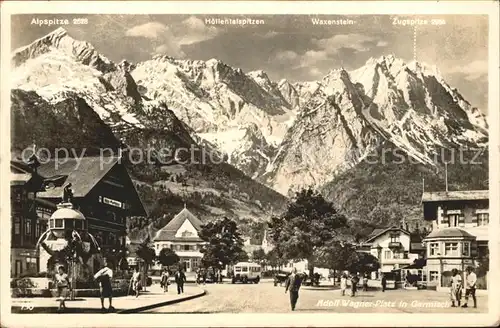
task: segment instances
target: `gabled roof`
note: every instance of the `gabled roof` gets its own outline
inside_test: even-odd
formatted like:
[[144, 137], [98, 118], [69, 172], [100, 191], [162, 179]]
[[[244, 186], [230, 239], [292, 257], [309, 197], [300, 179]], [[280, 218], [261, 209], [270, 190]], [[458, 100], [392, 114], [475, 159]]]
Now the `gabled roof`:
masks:
[[[85, 197], [93, 188], [110, 170], [118, 161], [119, 157], [104, 157], [97, 156], [93, 157], [85, 157], [77, 159], [69, 159], [64, 162], [59, 162], [52, 160], [47, 163], [42, 164], [38, 169], [38, 173], [47, 180], [56, 179], [60, 179], [65, 176], [64, 184], [71, 183], [74, 197]], [[62, 197], [64, 186], [57, 186], [40, 193], [39, 196], [43, 198], [58, 198]]]
[[42, 183], [43, 179], [40, 175], [35, 173], [26, 163], [19, 161], [10, 161], [10, 186], [24, 186], [30, 189], [39, 191], [42, 187]]
[[[186, 208], [185, 208], [180, 212], [164, 227], [157, 232], [155, 237], [154, 237], [153, 241], [168, 241], [185, 240], [188, 238], [179, 238], [175, 237], [177, 232], [186, 220], [190, 222], [197, 231], [200, 231], [203, 224], [201, 221]], [[192, 238], [192, 240], [201, 240], [198, 238]]]
[[489, 200], [489, 190], [467, 190], [465, 191], [451, 191], [445, 192], [447, 191], [431, 192], [424, 192], [422, 196], [422, 202], [431, 202], [444, 201], [467, 200]]
[[391, 226], [391, 227], [383, 229], [376, 229], [372, 232], [364, 243], [369, 243], [378, 237], [389, 231], [393, 230], [397, 230], [409, 235], [410, 234], [409, 231], [406, 230], [399, 227], [393, 226]]

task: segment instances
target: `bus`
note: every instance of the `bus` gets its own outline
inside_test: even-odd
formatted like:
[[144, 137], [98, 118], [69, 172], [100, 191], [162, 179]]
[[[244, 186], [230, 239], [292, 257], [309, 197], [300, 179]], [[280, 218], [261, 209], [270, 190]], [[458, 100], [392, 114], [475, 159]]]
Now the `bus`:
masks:
[[232, 284], [233, 284], [239, 281], [243, 283], [253, 282], [254, 283], [259, 283], [261, 276], [261, 265], [255, 263], [249, 262], [240, 262], [233, 266]]

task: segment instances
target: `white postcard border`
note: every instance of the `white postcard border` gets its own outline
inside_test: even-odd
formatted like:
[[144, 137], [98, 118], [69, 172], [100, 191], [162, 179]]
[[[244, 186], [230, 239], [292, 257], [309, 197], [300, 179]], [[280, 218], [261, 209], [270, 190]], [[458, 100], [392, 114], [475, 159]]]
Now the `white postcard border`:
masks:
[[[500, 186], [499, 157], [500, 153], [499, 76], [499, 9], [497, 1], [451, 1], [431, 2], [427, 1], [369, 2], [262, 2], [241, 2], [237, 1], [217, 2], [194, 1], [190, 2], [151, 2], [139, 1], [135, 2], [111, 1], [87, 2], [83, 1], [75, 2], [10, 1], [2, 3], [1, 13], [2, 71], [0, 124], [2, 128], [1, 166], [0, 205], [4, 230], [0, 229], [2, 273], [1, 278], [1, 324], [8, 327], [42, 326], [59, 327], [92, 327], [96, 325], [114, 327], [167, 326], [182, 327], [217, 326], [250, 327], [265, 326], [410, 326], [479, 326], [500, 324], [499, 293], [489, 293], [489, 314], [483, 314], [378, 314], [350, 313], [292, 314], [159, 314], [99, 315], [10, 314], [9, 275], [6, 269], [10, 264], [10, 227], [8, 193], [9, 168], [7, 160], [10, 156], [10, 126], [10, 89], [8, 85], [10, 65], [10, 34], [10, 14], [56, 13], [115, 14], [314, 14], [349, 15], [398, 14], [418, 15], [431, 14], [483, 14], [489, 16], [489, 72], [490, 174], [490, 217], [498, 219], [490, 227], [490, 277], [500, 277], [500, 210], [499, 206]], [[491, 278], [489, 291], [500, 291], [500, 280]]]

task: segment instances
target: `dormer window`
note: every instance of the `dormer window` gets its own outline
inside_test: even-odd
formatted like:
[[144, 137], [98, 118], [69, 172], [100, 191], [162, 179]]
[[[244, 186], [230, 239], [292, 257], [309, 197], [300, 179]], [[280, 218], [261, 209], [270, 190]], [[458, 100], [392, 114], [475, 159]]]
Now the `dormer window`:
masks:
[[487, 213], [481, 213], [477, 214], [477, 225], [480, 226], [484, 226], [489, 224], [489, 214]]
[[449, 215], [448, 216], [448, 226], [451, 227], [457, 227], [458, 225], [459, 219], [459, 215], [457, 214], [451, 214]]

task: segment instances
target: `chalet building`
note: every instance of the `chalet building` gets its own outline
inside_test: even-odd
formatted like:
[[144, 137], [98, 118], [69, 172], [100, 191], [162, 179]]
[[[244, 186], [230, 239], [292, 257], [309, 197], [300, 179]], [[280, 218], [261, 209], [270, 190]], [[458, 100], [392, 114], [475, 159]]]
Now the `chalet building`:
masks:
[[[428, 284], [440, 287], [448, 287], [450, 271], [455, 268], [463, 272], [467, 266], [477, 266], [479, 259], [488, 256], [489, 199], [489, 192], [485, 190], [474, 190], [470, 191], [428, 192], [423, 192], [422, 201], [425, 220], [432, 222], [432, 231], [425, 237], [424, 242], [426, 247], [427, 269]], [[478, 276], [478, 286], [480, 279], [486, 279]]]
[[370, 253], [379, 260], [380, 266], [378, 272], [372, 272], [371, 279], [379, 279], [382, 273], [387, 273], [397, 271], [414, 263], [415, 260], [418, 259], [418, 250], [412, 250], [412, 236], [409, 231], [399, 227], [392, 226], [384, 229], [375, 229], [362, 244], [358, 247], [358, 251]]
[[182, 211], [177, 214], [168, 224], [158, 231], [153, 239], [154, 247], [157, 257], [163, 248], [171, 248], [179, 257], [181, 262], [184, 266], [187, 273], [194, 272], [201, 266], [201, 260], [203, 255], [200, 251], [205, 242], [199, 237], [199, 232], [203, 223], [185, 207]]
[[[126, 220], [127, 216], [146, 216], [146, 212], [129, 175], [126, 169], [118, 158], [102, 157], [86, 157], [77, 159], [70, 159], [64, 162], [49, 161], [40, 164], [35, 172], [23, 162], [11, 162], [12, 243], [11, 266], [11, 275], [17, 276], [28, 271], [38, 272], [41, 268], [35, 248], [39, 238], [47, 229], [50, 217], [57, 209], [57, 204], [61, 203], [64, 187], [70, 184], [73, 195], [72, 201], [74, 208], [84, 215], [88, 224], [88, 232], [94, 236], [103, 252], [125, 246]], [[51, 228], [64, 229], [65, 220], [55, 220]], [[101, 263], [92, 263], [92, 267], [98, 268]]]
[[21, 162], [11, 161], [10, 166], [11, 170], [10, 179], [11, 205], [11, 277], [17, 277], [23, 274], [29, 274], [38, 272], [38, 258], [35, 249], [36, 242], [40, 236], [46, 229], [46, 225], [42, 222], [38, 222], [36, 212], [37, 203], [36, 193], [40, 191], [42, 187], [42, 178], [29, 166]]
[[[64, 162], [49, 161], [38, 168], [39, 174], [45, 178], [44, 191], [39, 193], [37, 197], [55, 204], [60, 203], [64, 186], [71, 184], [74, 208], [80, 211], [86, 218], [88, 222], [88, 230], [96, 239], [102, 250], [119, 248], [125, 246], [126, 228], [126, 218], [130, 216], [147, 216], [146, 212], [129, 175], [126, 169], [118, 157], [85, 157], [77, 159], [70, 159]], [[41, 213], [39, 218], [42, 222], [50, 213]]]

